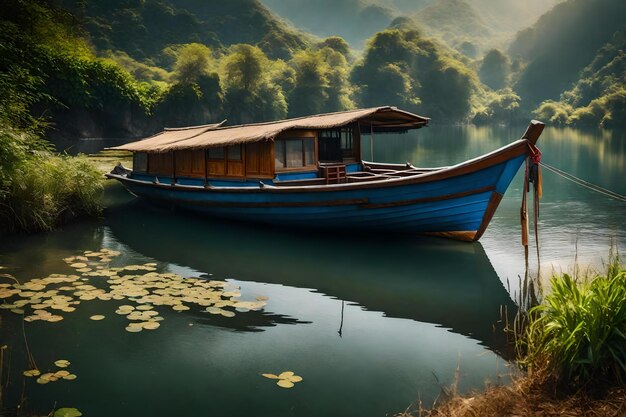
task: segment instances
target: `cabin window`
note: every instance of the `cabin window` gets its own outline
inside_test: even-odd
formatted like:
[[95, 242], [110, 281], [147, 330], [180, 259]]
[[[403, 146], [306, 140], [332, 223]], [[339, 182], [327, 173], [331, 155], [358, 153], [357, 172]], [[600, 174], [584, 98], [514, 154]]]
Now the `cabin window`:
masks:
[[230, 146], [227, 148], [228, 160], [241, 160], [242, 158], [241, 145], [233, 145], [235, 146]]
[[133, 155], [133, 171], [139, 173], [146, 173], [148, 168], [148, 154], [144, 152], [135, 152]]
[[225, 151], [224, 147], [216, 147], [214, 148], [210, 148], [207, 150], [207, 154], [209, 159], [223, 160], [225, 155]]
[[349, 157], [353, 155], [353, 129], [341, 129], [341, 145], [342, 153], [344, 157]]
[[275, 168], [300, 168], [315, 165], [315, 145], [314, 138], [291, 138], [287, 139], [277, 139], [275, 142]]

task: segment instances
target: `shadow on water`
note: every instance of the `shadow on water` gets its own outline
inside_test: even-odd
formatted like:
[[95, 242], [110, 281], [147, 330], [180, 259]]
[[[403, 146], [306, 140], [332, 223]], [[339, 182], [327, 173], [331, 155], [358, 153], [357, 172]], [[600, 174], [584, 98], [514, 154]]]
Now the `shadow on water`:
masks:
[[107, 210], [105, 224], [115, 240], [146, 256], [213, 274], [214, 278], [270, 283], [309, 289], [362, 306], [368, 310], [383, 312], [386, 316], [433, 323], [471, 337], [503, 356], [507, 357], [501, 319], [503, 310], [512, 318], [517, 308], [499, 279], [481, 245], [425, 237], [413, 238], [367, 234], [356, 235], [326, 234], [295, 230], [278, 230], [263, 226], [212, 220], [184, 212], [174, 212], [153, 206], [141, 200], [134, 200]]

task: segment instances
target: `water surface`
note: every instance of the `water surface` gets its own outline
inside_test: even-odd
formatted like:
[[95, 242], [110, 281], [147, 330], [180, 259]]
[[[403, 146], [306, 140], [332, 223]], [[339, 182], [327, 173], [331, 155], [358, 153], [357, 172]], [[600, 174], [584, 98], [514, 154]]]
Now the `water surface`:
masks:
[[[523, 250], [519, 243], [519, 209], [523, 179], [517, 175], [481, 242], [472, 244], [435, 238], [386, 236], [368, 233], [359, 235], [323, 234], [310, 230], [284, 230], [214, 220], [152, 206], [129, 195], [117, 183], [107, 188], [107, 208], [101, 219], [75, 223], [56, 232], [12, 239], [0, 243], [0, 264], [21, 280], [74, 271], [61, 259], [104, 247], [123, 252], [114, 262], [115, 266], [154, 262], [158, 270], [228, 282], [241, 287], [242, 298], [269, 297], [262, 311], [238, 312], [231, 318], [212, 315], [196, 308], [178, 313], [165, 306], [156, 308], [164, 318], [158, 330], [129, 333], [123, 329], [127, 320], [113, 311], [129, 301], [88, 301], [57, 323], [34, 322], [25, 324], [30, 349], [42, 371], [54, 368], [53, 361], [67, 358], [79, 379], [39, 385], [29, 378], [25, 386], [29, 407], [45, 414], [55, 405], [78, 407], [85, 415], [288, 416], [385, 416], [401, 411], [419, 398], [429, 406], [460, 369], [460, 392], [483, 388], [485, 381], [506, 381], [508, 353], [500, 329], [503, 310], [514, 314], [518, 277], [524, 274]], [[541, 270], [572, 267], [576, 254], [580, 263], [601, 266], [612, 238], [622, 250], [626, 245], [626, 208], [623, 203], [590, 192], [545, 171], [540, 221]], [[404, 135], [375, 136], [372, 159], [387, 162], [411, 161], [420, 166], [451, 165], [492, 150], [520, 136], [524, 128], [431, 127]], [[539, 141], [545, 162], [625, 195], [626, 142], [623, 133], [548, 128]], [[2, 309], [2, 342], [11, 345], [13, 381], [7, 392], [12, 401], [23, 392], [20, 371], [26, 368], [19, 316]], [[305, 379], [290, 390], [282, 389], [259, 374], [292, 370]], [[110, 142], [94, 140], [79, 142], [72, 150], [92, 152]], [[88, 319], [94, 313], [107, 316], [97, 323]], [[87, 278], [96, 285], [107, 285], [101, 277]], [[364, 157], [369, 160], [370, 143], [363, 143]]]

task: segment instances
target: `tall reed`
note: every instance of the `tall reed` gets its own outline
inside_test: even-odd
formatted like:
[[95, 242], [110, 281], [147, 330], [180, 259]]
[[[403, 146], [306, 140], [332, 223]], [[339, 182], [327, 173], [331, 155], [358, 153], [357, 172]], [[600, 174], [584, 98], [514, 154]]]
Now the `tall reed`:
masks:
[[525, 353], [521, 360], [521, 364], [527, 367], [532, 375], [547, 378], [570, 388], [589, 388], [622, 384], [626, 381], [626, 271], [620, 267], [618, 258], [612, 256], [605, 274], [584, 278], [575, 279], [568, 274], [551, 277], [551, 293], [545, 296], [541, 304], [530, 309], [528, 313], [529, 324], [518, 343]]
[[100, 213], [100, 199], [102, 188], [102, 175], [84, 156], [75, 157], [55, 154], [39, 139], [28, 133], [3, 129], [0, 133], [0, 184], [0, 233], [27, 231], [49, 230], [71, 218], [83, 215], [94, 215]]

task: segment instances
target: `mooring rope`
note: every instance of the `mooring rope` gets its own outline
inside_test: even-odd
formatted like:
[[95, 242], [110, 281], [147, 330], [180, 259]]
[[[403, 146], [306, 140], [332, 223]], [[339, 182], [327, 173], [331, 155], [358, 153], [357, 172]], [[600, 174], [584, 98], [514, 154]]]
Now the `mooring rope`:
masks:
[[544, 162], [541, 162], [541, 165], [550, 171], [574, 183], [583, 187], [619, 201], [626, 202], [626, 196], [617, 193], [597, 185], [584, 180], [571, 174], [559, 169]]

